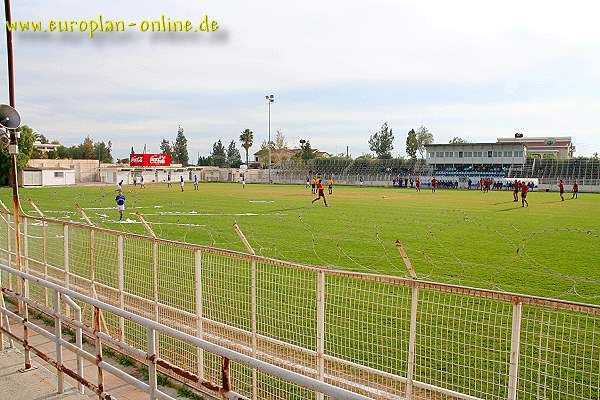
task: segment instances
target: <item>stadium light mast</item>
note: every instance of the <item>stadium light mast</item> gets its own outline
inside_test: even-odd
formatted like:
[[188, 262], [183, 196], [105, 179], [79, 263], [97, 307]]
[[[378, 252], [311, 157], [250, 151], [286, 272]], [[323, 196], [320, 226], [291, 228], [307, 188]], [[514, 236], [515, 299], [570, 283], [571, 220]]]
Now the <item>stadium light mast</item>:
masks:
[[268, 176], [269, 184], [271, 184], [271, 129], [271, 114], [270, 109], [271, 105], [274, 101], [274, 95], [270, 94], [272, 95], [266, 95], [265, 97], [267, 101], [268, 107]]

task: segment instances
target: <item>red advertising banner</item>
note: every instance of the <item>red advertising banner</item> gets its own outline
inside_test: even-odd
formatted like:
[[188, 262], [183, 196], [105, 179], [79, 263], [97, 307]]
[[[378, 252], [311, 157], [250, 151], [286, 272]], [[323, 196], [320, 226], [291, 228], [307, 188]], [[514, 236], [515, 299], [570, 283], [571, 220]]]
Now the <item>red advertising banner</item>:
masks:
[[130, 166], [158, 167], [163, 166], [171, 166], [171, 154], [130, 154]]

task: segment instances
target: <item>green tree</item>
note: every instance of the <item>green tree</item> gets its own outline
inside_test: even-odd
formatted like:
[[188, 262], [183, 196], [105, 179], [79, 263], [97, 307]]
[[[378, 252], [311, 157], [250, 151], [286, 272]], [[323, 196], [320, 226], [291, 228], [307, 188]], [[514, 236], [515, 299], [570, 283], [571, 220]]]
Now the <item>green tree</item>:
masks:
[[213, 148], [210, 158], [211, 156], [212, 164], [213, 166], [224, 167], [226, 164], [227, 159], [226, 155], [226, 151], [225, 148], [222, 143], [221, 140], [219, 140], [213, 144]]
[[[33, 144], [36, 139], [32, 129], [26, 125], [22, 125], [17, 130], [20, 136], [18, 143], [17, 166], [17, 170], [20, 171], [25, 168], [33, 152]], [[12, 159], [9, 153], [9, 139], [3, 136], [0, 140], [0, 182], [5, 185], [9, 183], [12, 169]]]
[[417, 157], [418, 146], [416, 133], [413, 128], [408, 132], [406, 142], [406, 152], [408, 156], [412, 159], [416, 159]]
[[469, 143], [468, 141], [462, 138], [458, 137], [455, 137], [448, 142], [451, 144], [460, 144]]
[[382, 126], [380, 131], [377, 132], [370, 136], [369, 141], [368, 141], [370, 150], [376, 153], [378, 158], [383, 159], [388, 159], [392, 158], [391, 153], [393, 149], [393, 140], [394, 138], [392, 129], [388, 127], [388, 123], [386, 121]]
[[309, 160], [315, 158], [315, 155], [313, 150], [311, 147], [309, 140], [305, 140], [307, 141], [301, 145], [301, 149], [300, 156], [304, 161]]
[[87, 136], [82, 143], [78, 146], [79, 154], [79, 158], [84, 159], [95, 159], [94, 150], [94, 143], [90, 136]]
[[197, 165], [200, 166], [211, 166], [212, 164], [212, 160], [211, 156], [199, 156], [197, 161]]
[[160, 145], [160, 149], [162, 154], [172, 154], [173, 152], [173, 150], [171, 144], [168, 140], [163, 138]]
[[241, 143], [241, 146], [245, 149], [246, 157], [246, 164], [248, 164], [249, 160], [249, 149], [252, 147], [253, 143], [253, 131], [249, 129], [244, 129], [246, 130], [242, 131], [239, 139]]
[[241, 165], [242, 161], [241, 160], [241, 156], [239, 151], [236, 147], [235, 141], [233, 139], [229, 144], [226, 154], [226, 162], [229, 167], [233, 168], [237, 168]]
[[113, 158], [111, 152], [112, 148], [112, 144], [109, 140], [107, 145], [104, 141], [100, 142], [95, 142], [93, 146], [94, 150], [94, 159], [98, 160], [102, 163], [113, 163]]
[[424, 156], [425, 150], [425, 146], [433, 143], [434, 138], [432, 134], [428, 130], [423, 124], [416, 133], [417, 149], [422, 159]]
[[186, 167], [189, 163], [189, 159], [187, 147], [187, 140], [184, 134], [183, 128], [179, 125], [178, 131], [174, 145], [172, 151], [173, 151], [172, 155], [175, 160], [175, 163], [179, 163]]

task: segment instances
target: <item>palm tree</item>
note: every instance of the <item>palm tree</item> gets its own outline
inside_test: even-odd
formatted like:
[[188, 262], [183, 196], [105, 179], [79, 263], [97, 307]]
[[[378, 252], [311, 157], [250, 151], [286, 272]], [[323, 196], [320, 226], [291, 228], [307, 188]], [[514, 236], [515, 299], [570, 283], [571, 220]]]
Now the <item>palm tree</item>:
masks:
[[241, 146], [245, 149], [246, 155], [246, 165], [248, 165], [248, 151], [251, 146], [252, 148], [253, 142], [253, 133], [250, 129], [246, 129], [241, 133], [240, 138]]

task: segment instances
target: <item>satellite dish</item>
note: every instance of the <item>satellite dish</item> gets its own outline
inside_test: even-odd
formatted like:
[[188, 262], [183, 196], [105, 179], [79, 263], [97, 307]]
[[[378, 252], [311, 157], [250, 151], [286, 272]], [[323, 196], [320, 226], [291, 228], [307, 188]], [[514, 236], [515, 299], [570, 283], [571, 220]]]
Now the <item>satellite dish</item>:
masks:
[[2, 104], [0, 107], [0, 126], [7, 129], [15, 129], [20, 126], [21, 120], [19, 113], [12, 107], [8, 105]]
[[545, 143], [546, 145], [551, 146], [555, 144], [556, 143], [555, 139], [550, 138], [545, 141]]

